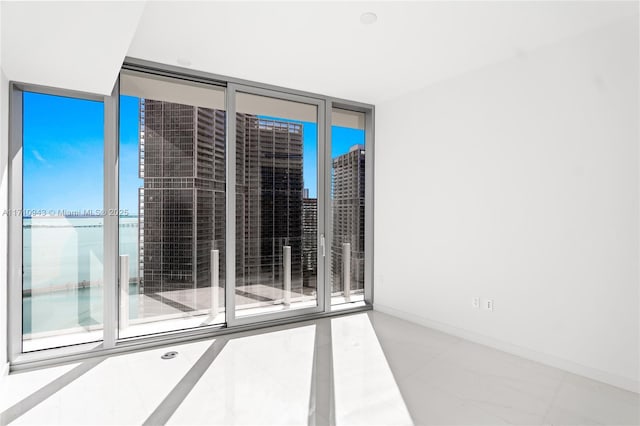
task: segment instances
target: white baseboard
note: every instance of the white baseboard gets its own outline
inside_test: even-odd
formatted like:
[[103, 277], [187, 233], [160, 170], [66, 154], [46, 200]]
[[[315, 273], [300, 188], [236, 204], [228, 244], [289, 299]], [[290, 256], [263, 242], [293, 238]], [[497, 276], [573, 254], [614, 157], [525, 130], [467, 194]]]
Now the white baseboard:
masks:
[[618, 376], [601, 370], [586, 366], [561, 358], [516, 345], [487, 336], [436, 321], [375, 303], [374, 310], [384, 313], [452, 335], [487, 346], [546, 365], [560, 369], [636, 393], [640, 393], [640, 381]]

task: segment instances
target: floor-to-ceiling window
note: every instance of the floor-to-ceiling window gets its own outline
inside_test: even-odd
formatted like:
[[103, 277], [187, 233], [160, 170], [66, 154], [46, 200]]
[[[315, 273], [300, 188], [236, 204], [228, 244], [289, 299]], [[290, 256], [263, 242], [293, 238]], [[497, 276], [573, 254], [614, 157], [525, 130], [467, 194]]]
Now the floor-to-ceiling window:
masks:
[[225, 111], [225, 88], [123, 71], [120, 78], [119, 163], [119, 243], [120, 251], [119, 334], [121, 338], [172, 330], [224, 323], [225, 195], [226, 112]]
[[332, 111], [331, 136], [331, 208], [332, 226], [331, 263], [331, 301], [333, 305], [363, 301], [365, 285], [365, 255], [366, 251], [365, 238], [366, 229], [365, 224], [366, 174], [365, 113], [335, 108]]
[[307, 309], [315, 310], [319, 303], [319, 289], [324, 289], [324, 283], [318, 283], [318, 122], [319, 105], [310, 99], [294, 100], [254, 93], [245, 89], [236, 91], [235, 104], [236, 181], [235, 266], [235, 311], [237, 317], [274, 312]]
[[98, 101], [25, 91], [22, 95], [23, 114], [22, 118], [23, 164], [22, 210], [14, 212], [22, 217], [22, 336], [23, 352], [101, 340], [103, 323], [103, 177], [103, 104]]
[[[124, 66], [111, 96], [84, 94], [17, 83], [12, 83], [11, 174], [10, 208], [15, 212], [10, 220], [10, 350], [13, 363], [21, 353], [77, 346], [54, 354], [96, 351], [141, 343], [154, 334], [154, 342], [187, 330], [189, 334], [215, 333], [222, 327], [236, 327], [351, 308], [371, 304], [370, 234], [371, 172], [369, 167], [372, 107], [341, 101], [339, 109], [331, 98], [181, 71], [128, 64]], [[37, 353], [22, 358], [28, 361], [40, 359]]]

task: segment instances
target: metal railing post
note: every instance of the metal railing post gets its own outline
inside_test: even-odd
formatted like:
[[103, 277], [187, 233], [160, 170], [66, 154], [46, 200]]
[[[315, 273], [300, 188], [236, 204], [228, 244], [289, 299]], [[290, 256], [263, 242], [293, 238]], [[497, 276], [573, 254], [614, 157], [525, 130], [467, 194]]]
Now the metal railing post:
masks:
[[284, 282], [284, 296], [283, 300], [284, 306], [288, 308], [290, 306], [291, 290], [291, 246], [283, 246]]
[[120, 307], [119, 326], [121, 330], [128, 328], [129, 324], [129, 255], [120, 255], [120, 272], [119, 276], [120, 288]]
[[343, 271], [343, 291], [344, 297], [346, 302], [350, 302], [351, 290], [350, 254], [351, 254], [351, 243], [343, 243], [342, 245]]
[[211, 250], [211, 317], [215, 318], [218, 314], [219, 310], [219, 250]]

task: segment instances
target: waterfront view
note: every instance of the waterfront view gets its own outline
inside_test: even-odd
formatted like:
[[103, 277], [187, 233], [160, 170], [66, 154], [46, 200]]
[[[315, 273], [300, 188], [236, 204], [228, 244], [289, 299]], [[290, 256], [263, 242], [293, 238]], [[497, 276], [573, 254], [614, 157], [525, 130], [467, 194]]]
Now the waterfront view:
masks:
[[[23, 330], [25, 335], [44, 333], [58, 330], [94, 326], [102, 324], [103, 247], [103, 219], [99, 217], [74, 218], [60, 217], [34, 217], [23, 219]], [[129, 272], [134, 288], [138, 275], [137, 263], [138, 253], [138, 218], [134, 217], [120, 218], [120, 241], [121, 253], [130, 256]], [[130, 303], [131, 316], [135, 318], [137, 303]], [[131, 291], [133, 297], [136, 291]]]
[[[228, 266], [234, 268], [234, 317], [255, 317], [292, 310], [315, 312], [320, 305], [321, 286], [331, 286], [331, 306], [363, 299], [365, 250], [364, 237], [365, 159], [364, 114], [333, 109], [336, 125], [332, 126], [331, 188], [320, 188], [318, 105], [238, 92], [235, 125], [235, 187], [227, 186], [227, 115], [222, 87], [195, 88], [179, 80], [147, 78], [125, 72], [120, 77], [118, 202], [119, 206], [119, 270], [115, 280], [104, 283], [104, 244], [110, 237], [104, 230], [104, 109], [101, 102], [32, 93], [24, 93], [24, 149], [22, 326], [24, 351], [102, 340], [103, 321], [114, 321], [103, 314], [105, 290], [117, 293], [117, 337], [126, 338], [227, 322], [225, 291]], [[324, 282], [318, 282], [321, 250], [330, 270]], [[329, 203], [332, 217], [321, 231], [318, 225], [325, 203]], [[227, 237], [235, 240], [234, 264], [227, 265]], [[227, 218], [228, 191], [234, 191], [235, 217]], [[227, 220], [235, 221], [235, 234], [226, 236]], [[332, 240], [327, 243], [322, 236], [331, 226]]]

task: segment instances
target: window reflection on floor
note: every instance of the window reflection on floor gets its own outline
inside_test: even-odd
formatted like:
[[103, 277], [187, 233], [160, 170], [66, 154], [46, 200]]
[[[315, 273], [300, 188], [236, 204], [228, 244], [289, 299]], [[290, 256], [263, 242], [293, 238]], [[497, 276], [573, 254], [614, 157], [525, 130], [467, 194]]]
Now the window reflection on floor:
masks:
[[[367, 313], [325, 319], [220, 337], [213, 339], [109, 357], [99, 362], [89, 360], [65, 366], [11, 375], [0, 391], [0, 411], [5, 419], [12, 419], [17, 423], [76, 424], [93, 424], [97, 421], [112, 424], [139, 424], [157, 421], [169, 424], [354, 424], [412, 424], [411, 419]], [[161, 355], [170, 350], [178, 351], [178, 356], [172, 360], [161, 360]]]

